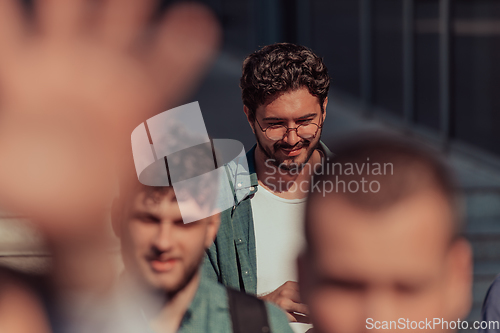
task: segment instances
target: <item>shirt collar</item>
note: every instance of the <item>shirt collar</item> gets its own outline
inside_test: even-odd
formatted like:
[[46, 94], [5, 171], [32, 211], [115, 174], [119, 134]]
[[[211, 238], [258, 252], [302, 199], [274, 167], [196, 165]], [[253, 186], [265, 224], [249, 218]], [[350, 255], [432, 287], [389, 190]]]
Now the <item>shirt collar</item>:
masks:
[[257, 144], [255, 144], [247, 153], [246, 155], [249, 171], [251, 186], [256, 187], [258, 184], [258, 180], [256, 172], [255, 161], [255, 152]]

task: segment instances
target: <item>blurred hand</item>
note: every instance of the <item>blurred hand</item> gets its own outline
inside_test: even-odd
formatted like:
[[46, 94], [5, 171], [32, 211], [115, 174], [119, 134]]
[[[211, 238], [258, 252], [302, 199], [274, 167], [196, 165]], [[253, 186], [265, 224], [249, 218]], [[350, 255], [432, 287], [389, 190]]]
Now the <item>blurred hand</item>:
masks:
[[0, 332], [19, 333], [48, 333], [52, 332], [47, 318], [41, 302], [31, 291], [31, 290], [21, 283], [3, 275], [0, 271]]
[[282, 285], [274, 291], [258, 298], [263, 300], [271, 302], [275, 304], [285, 311], [289, 321], [294, 322], [310, 323], [308, 316], [308, 309], [306, 305], [301, 302], [298, 283], [293, 281], [287, 281]]
[[29, 20], [18, 0], [0, 0], [0, 205], [9, 210], [32, 217], [48, 235], [64, 235], [81, 233], [91, 227], [91, 218], [107, 204], [114, 185], [114, 176], [122, 163], [121, 156], [130, 158], [130, 133], [139, 123], [179, 103], [202, 74], [215, 52], [219, 37], [219, 28], [213, 16], [201, 6], [189, 4], [175, 6], [152, 24], [155, 0], [106, 0], [96, 1], [74, 0], [35, 0], [33, 13]]

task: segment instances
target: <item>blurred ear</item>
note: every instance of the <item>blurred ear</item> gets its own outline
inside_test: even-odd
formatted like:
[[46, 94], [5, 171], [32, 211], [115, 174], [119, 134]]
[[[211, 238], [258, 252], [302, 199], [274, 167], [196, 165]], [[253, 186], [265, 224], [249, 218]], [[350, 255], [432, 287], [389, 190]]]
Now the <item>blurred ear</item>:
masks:
[[119, 238], [121, 238], [121, 219], [123, 218], [121, 201], [119, 198], [115, 198], [112, 203], [111, 212], [111, 217], [112, 227], [115, 235]]
[[211, 216], [207, 218], [207, 230], [205, 244], [205, 248], [209, 248], [212, 244], [213, 243], [218, 231], [220, 223], [220, 213]]
[[473, 273], [472, 256], [472, 250], [468, 241], [461, 237], [459, 240], [455, 241], [449, 250], [448, 257], [448, 279], [447, 300], [450, 311], [449, 314], [451, 318], [464, 318], [470, 313], [472, 298], [472, 277]]
[[249, 123], [253, 133], [255, 134], [255, 130], [254, 125], [255, 120], [254, 117], [252, 117], [251, 113], [248, 107], [244, 105], [244, 112], [247, 118], [247, 120]]
[[326, 115], [326, 110], [328, 102], [328, 97], [326, 97], [323, 104], [323, 111], [324, 111], [322, 115], [323, 117], [323, 122], [325, 121]]

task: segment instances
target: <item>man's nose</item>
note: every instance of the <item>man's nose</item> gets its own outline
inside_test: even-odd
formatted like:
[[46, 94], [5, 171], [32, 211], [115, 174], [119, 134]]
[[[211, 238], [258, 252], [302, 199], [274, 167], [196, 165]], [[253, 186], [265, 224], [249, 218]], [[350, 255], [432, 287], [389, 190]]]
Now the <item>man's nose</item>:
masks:
[[167, 223], [163, 222], [159, 224], [159, 228], [157, 229], [157, 233], [154, 238], [154, 245], [159, 251], [164, 252], [170, 250], [173, 245], [173, 241], [175, 237], [173, 228], [172, 223]]
[[365, 314], [366, 318], [372, 318], [379, 321], [397, 321], [396, 315], [398, 307], [396, 298], [394, 294], [388, 290], [384, 289], [372, 290], [367, 291], [365, 298]]
[[294, 146], [298, 142], [300, 141], [300, 137], [297, 134], [297, 132], [295, 128], [290, 128], [286, 134], [285, 133], [284, 141], [291, 146]]

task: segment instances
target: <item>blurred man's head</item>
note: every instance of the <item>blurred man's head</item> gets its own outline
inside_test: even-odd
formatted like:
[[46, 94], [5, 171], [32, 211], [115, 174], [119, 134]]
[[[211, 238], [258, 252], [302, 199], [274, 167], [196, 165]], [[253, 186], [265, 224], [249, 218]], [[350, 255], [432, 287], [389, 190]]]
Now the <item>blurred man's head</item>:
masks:
[[[352, 140], [351, 144], [337, 150], [335, 160], [329, 161], [330, 170], [314, 181], [331, 182], [337, 186], [331, 193], [312, 192], [307, 203], [306, 228], [307, 248], [299, 260], [301, 292], [312, 313], [312, 319], [318, 332], [358, 332], [382, 327], [384, 322], [399, 330], [404, 325], [436, 318], [454, 321], [468, 314], [470, 305], [471, 289], [471, 256], [469, 244], [460, 236], [461, 228], [456, 191], [448, 170], [437, 157], [413, 143], [404, 142], [401, 138], [366, 137]], [[441, 324], [435, 327], [441, 331]], [[336, 172], [332, 176], [332, 166]]]
[[266, 46], [260, 50], [249, 55], [243, 63], [243, 72], [240, 81], [244, 110], [254, 133], [259, 147], [266, 156], [274, 165], [286, 170], [303, 164], [308, 161], [320, 139], [321, 129], [326, 113], [327, 98], [330, 82], [326, 67], [321, 59], [306, 47], [287, 43], [279, 43]]
[[[218, 176], [211, 173], [214, 163], [214, 155], [210, 145], [203, 144], [188, 148], [172, 154], [163, 163], [163, 168], [167, 167], [172, 186], [147, 186], [140, 183], [131, 167], [121, 175], [120, 194], [113, 204], [112, 217], [114, 231], [120, 239], [123, 259], [127, 273], [144, 287], [164, 292], [172, 296], [190, 282], [197, 273], [206, 249], [211, 245], [216, 235], [220, 220], [218, 214], [214, 215], [215, 199], [218, 188]], [[154, 183], [155, 177], [162, 175], [154, 169], [148, 175], [148, 180]]]
[[[219, 223], [219, 215], [214, 215], [201, 220], [189, 223], [184, 223], [174, 191], [172, 187], [151, 187], [138, 185], [133, 193], [129, 194], [125, 200], [120, 203], [121, 213], [116, 212], [113, 218], [113, 223], [115, 231], [120, 238], [123, 258], [126, 270], [140, 283], [145, 287], [172, 295], [184, 288], [193, 278], [196, 274], [203, 258], [205, 251], [211, 244], [216, 235]], [[198, 209], [196, 201], [192, 200], [192, 209]]]

